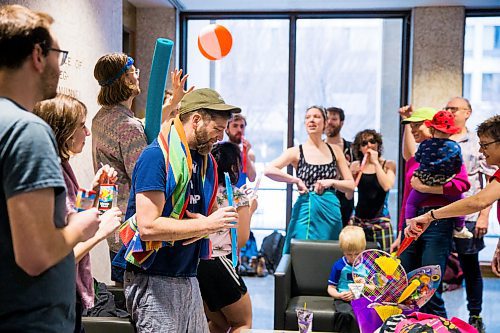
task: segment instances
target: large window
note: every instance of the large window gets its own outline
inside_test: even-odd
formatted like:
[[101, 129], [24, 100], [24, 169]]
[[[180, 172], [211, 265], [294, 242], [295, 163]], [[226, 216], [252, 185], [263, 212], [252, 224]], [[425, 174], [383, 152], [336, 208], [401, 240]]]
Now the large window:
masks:
[[[281, 154], [290, 143], [297, 144], [304, 142], [306, 135], [303, 124], [305, 108], [313, 104], [342, 107], [346, 112], [346, 120], [342, 134], [347, 140], [352, 140], [357, 131], [370, 127], [384, 134], [385, 158], [399, 161], [399, 123], [397, 108], [405, 101], [401, 99], [402, 55], [404, 18], [406, 13], [392, 15], [386, 18], [352, 18], [323, 17], [312, 15], [305, 17], [283, 14], [270, 18], [266, 16], [253, 19], [241, 15], [234, 19], [212, 17], [205, 14], [182, 14], [184, 44], [181, 65], [190, 75], [188, 84], [200, 87], [210, 87], [219, 91], [228, 102], [242, 107], [248, 121], [246, 135], [256, 154], [257, 170], [260, 174], [267, 164]], [[287, 202], [287, 186], [263, 177], [259, 192], [259, 209], [252, 223], [252, 229], [286, 229], [286, 213], [291, 208], [292, 201]], [[198, 49], [197, 40], [200, 29], [211, 23], [222, 24], [231, 31], [233, 38], [233, 48], [227, 57], [217, 61], [209, 61], [202, 56]], [[397, 215], [397, 189], [395, 185], [390, 197], [390, 209], [395, 222]]]
[[[241, 107], [248, 122], [245, 135], [256, 155], [256, 167], [258, 175], [262, 173], [266, 164], [279, 156], [287, 146], [287, 116], [289, 37], [289, 20], [259, 19], [261, 20], [219, 20], [215, 22], [228, 28], [233, 38], [233, 46], [229, 55], [219, 61], [209, 61], [202, 56], [198, 49], [197, 42], [198, 34], [202, 28], [214, 21], [204, 20], [189, 20], [187, 28], [187, 67], [190, 77], [187, 85], [195, 85], [199, 88], [210, 87], [217, 90], [227, 102]], [[284, 229], [286, 224], [286, 187], [284, 183], [275, 182], [262, 176], [259, 193], [259, 208], [252, 220], [252, 228], [265, 229]]]
[[464, 96], [470, 99], [474, 111], [468, 123], [468, 127], [472, 130], [485, 119], [498, 113], [500, 106], [500, 26], [500, 17], [467, 17], [466, 22], [464, 65]]
[[[494, 115], [499, 113], [500, 107], [500, 16], [494, 16], [492, 17], [466, 17], [466, 25], [465, 42], [466, 48], [464, 54], [464, 96], [470, 100], [473, 110], [471, 117], [467, 125], [470, 130], [475, 131], [477, 125], [486, 119]], [[496, 217], [496, 204], [494, 204], [491, 212], [487, 237], [485, 238], [487, 246], [486, 250], [480, 252], [480, 260], [490, 261], [497, 242], [497, 239], [500, 235], [500, 229]]]
[[[297, 43], [295, 121], [295, 144], [303, 143], [307, 137], [304, 127], [304, 117], [307, 107], [318, 104], [327, 107], [334, 106], [342, 108], [345, 112], [346, 117], [341, 134], [347, 140], [352, 141], [357, 132], [366, 129], [374, 129], [382, 133], [384, 146], [383, 158], [399, 161], [399, 118], [397, 112], [400, 104], [402, 39], [402, 19], [302, 19], [297, 21]], [[389, 208], [395, 222], [397, 217], [397, 183], [390, 194]]]

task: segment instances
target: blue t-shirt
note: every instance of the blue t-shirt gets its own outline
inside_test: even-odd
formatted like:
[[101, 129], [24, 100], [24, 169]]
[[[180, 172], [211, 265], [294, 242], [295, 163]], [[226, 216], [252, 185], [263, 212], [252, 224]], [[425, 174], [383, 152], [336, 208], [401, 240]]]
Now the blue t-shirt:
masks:
[[[146, 271], [131, 264], [126, 265], [123, 258], [124, 250], [123, 246], [113, 262], [115, 264], [122, 267], [126, 266], [128, 270], [138, 271], [149, 274], [159, 275], [173, 277], [195, 277], [200, 255], [201, 245], [200, 241], [187, 245], [182, 245], [183, 240], [175, 241], [173, 246], [162, 247], [158, 252], [152, 264]], [[133, 172], [131, 189], [126, 217], [126, 219], [136, 213], [136, 204], [135, 197], [136, 193], [152, 191], [166, 191], [166, 168], [165, 159], [157, 140], [154, 140], [142, 153], [137, 161]], [[195, 151], [191, 150], [193, 165], [192, 177], [190, 181], [189, 188], [190, 200], [188, 206], [189, 211], [195, 213], [203, 213], [202, 209], [204, 201], [201, 189], [202, 187], [202, 181], [200, 173], [200, 168], [202, 165], [203, 157]], [[170, 198], [166, 198], [166, 203], [161, 216], [168, 217], [168, 212], [172, 210], [172, 204]], [[173, 177], [172, 173], [169, 173], [168, 177]]]
[[[14, 255], [9, 218], [7, 212], [7, 200], [19, 194], [44, 189], [52, 188], [55, 194], [54, 209], [54, 224], [56, 228], [63, 228], [65, 224], [66, 207], [65, 203], [66, 197], [65, 185], [57, 152], [57, 145], [51, 128], [38, 117], [6, 98], [0, 98], [0, 255], [2, 262], [0, 275], [0, 332], [70, 332], [74, 331], [75, 313], [75, 259], [72, 251], [59, 262], [38, 276], [31, 277], [17, 265]], [[23, 246], [30, 246], [28, 239]], [[35, 248], [32, 255], [36, 255]]]
[[348, 283], [354, 283], [352, 273], [353, 269], [352, 265], [348, 263], [344, 255], [343, 257], [336, 261], [333, 266], [328, 280], [328, 284], [336, 287], [339, 292], [349, 291]]

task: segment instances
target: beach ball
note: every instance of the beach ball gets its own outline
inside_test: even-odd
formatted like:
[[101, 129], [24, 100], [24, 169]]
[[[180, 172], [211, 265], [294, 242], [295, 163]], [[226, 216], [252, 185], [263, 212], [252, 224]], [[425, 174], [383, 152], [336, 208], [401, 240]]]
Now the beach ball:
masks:
[[221, 59], [227, 55], [230, 51], [232, 46], [232, 36], [228, 29], [221, 25], [217, 24], [210, 24], [202, 29], [198, 37], [198, 47], [200, 51], [203, 56], [210, 60], [217, 60]]

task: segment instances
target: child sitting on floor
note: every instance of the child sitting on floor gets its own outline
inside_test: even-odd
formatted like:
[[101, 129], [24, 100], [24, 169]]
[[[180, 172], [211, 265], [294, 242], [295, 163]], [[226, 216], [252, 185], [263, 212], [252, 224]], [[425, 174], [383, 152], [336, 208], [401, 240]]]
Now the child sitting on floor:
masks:
[[354, 294], [349, 288], [349, 283], [354, 283], [352, 274], [353, 270], [353, 262], [358, 255], [365, 250], [366, 246], [365, 234], [362, 228], [357, 226], [346, 226], [341, 231], [339, 237], [339, 244], [344, 256], [334, 263], [328, 281], [328, 294], [334, 298], [335, 313], [334, 318], [334, 331], [343, 332], [360, 332], [350, 303], [354, 298]]

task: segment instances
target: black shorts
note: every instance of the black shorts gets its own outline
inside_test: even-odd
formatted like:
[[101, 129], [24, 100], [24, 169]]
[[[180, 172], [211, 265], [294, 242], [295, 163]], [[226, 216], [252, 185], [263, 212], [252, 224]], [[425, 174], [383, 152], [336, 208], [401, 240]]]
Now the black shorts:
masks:
[[231, 255], [213, 258], [212, 260], [201, 260], [198, 267], [197, 276], [202, 297], [204, 301], [212, 312], [217, 311], [224, 307], [234, 303], [247, 293], [247, 288], [242, 278], [238, 273], [238, 267], [232, 268]]

